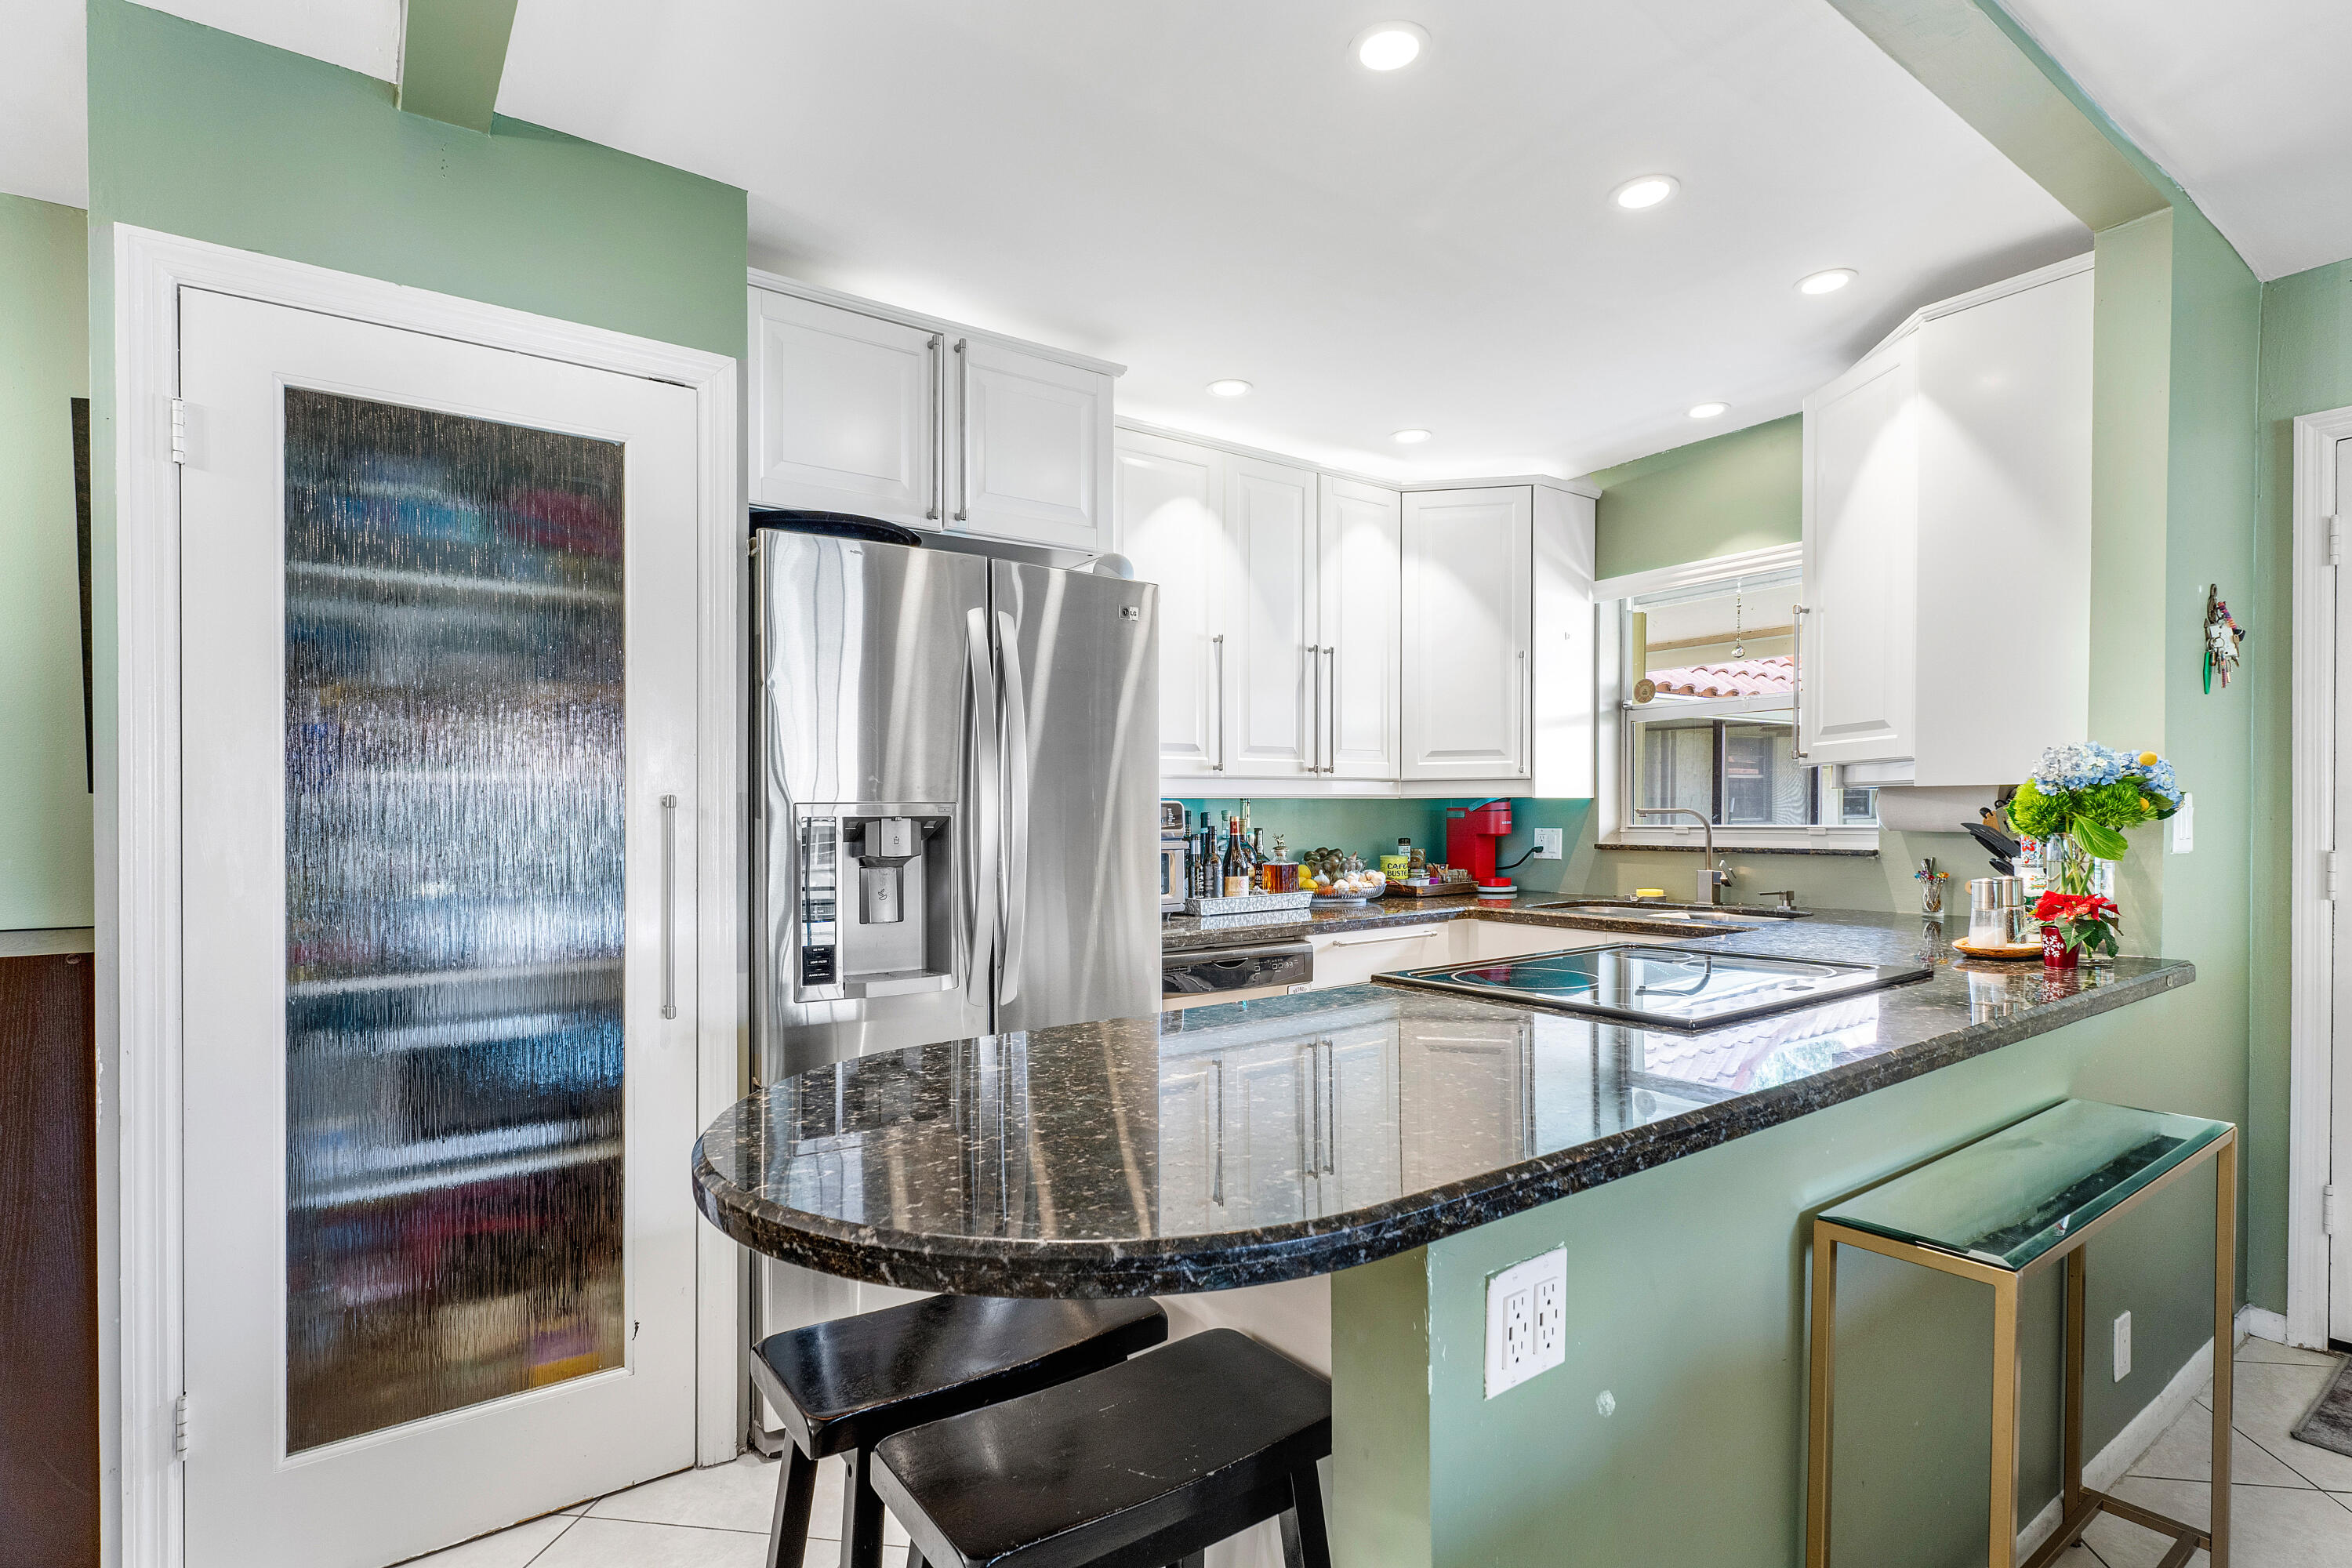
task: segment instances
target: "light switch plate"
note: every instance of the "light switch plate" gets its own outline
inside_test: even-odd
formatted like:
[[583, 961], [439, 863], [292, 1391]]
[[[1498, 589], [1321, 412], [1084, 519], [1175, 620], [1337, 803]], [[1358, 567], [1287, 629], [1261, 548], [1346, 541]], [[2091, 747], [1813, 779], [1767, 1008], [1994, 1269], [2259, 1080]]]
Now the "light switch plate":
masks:
[[1562, 857], [1562, 830], [1558, 828], [1538, 828], [1533, 831], [1534, 846], [1534, 858], [1558, 860]]
[[2126, 1311], [2118, 1315], [2114, 1321], [2113, 1334], [2113, 1381], [2119, 1383], [2128, 1376], [2131, 1369], [2131, 1315]]
[[2183, 792], [2179, 808], [2169, 821], [2171, 832], [2170, 849], [2176, 855], [2193, 851], [2193, 793]]
[[1546, 1370], [1562, 1364], [1565, 1357], [1565, 1247], [1559, 1248], [1500, 1271], [1487, 1279], [1485, 1394], [1490, 1399]]

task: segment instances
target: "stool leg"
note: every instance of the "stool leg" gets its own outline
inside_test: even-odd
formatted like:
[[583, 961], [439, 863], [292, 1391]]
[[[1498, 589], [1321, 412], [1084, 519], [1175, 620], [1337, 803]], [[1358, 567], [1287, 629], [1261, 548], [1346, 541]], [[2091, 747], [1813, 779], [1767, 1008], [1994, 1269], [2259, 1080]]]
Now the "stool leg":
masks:
[[766, 1568], [803, 1568], [811, 1521], [815, 1462], [801, 1452], [797, 1445], [787, 1441], [782, 1456]]
[[880, 1568], [883, 1541], [883, 1504], [870, 1484], [873, 1458], [871, 1447], [861, 1447], [845, 1457], [850, 1469], [845, 1493], [840, 1568]]
[[1292, 1475], [1293, 1507], [1279, 1516], [1286, 1568], [1332, 1568], [1322, 1508], [1318, 1470], [1311, 1463]]

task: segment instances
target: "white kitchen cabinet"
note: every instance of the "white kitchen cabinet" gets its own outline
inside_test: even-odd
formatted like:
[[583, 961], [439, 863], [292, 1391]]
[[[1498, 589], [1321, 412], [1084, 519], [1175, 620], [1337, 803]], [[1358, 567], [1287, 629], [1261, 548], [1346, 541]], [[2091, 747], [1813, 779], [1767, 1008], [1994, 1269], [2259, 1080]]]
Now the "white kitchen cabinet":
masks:
[[1317, 702], [1322, 773], [1336, 778], [1389, 780], [1401, 778], [1401, 670], [1402, 499], [1397, 491], [1325, 474], [1318, 491]]
[[1159, 584], [1160, 773], [1167, 779], [1211, 778], [1226, 769], [1227, 705], [1223, 684], [1232, 653], [1224, 632], [1225, 597], [1239, 566], [1223, 527], [1225, 455], [1211, 448], [1137, 432], [1121, 431], [1115, 452], [1118, 543], [1140, 579]]
[[998, 340], [960, 336], [955, 345], [960, 371], [951, 404], [954, 415], [951, 529], [1096, 552], [1110, 549], [1105, 480], [1111, 456], [1112, 378]]
[[1532, 779], [1525, 793], [1539, 798], [1591, 798], [1595, 795], [1598, 696], [1596, 661], [1600, 645], [1595, 603], [1597, 498], [1546, 486], [1534, 487], [1532, 698]]
[[1646, 940], [1618, 931], [1543, 926], [1486, 920], [1458, 920], [1453, 922], [1451, 963], [1486, 963], [1534, 953], [1605, 947], [1631, 941]]
[[1529, 776], [1530, 647], [1533, 494], [1530, 486], [1407, 492], [1402, 506], [1402, 777], [1407, 780], [1517, 780]]
[[754, 289], [751, 294], [751, 375], [748, 388], [751, 495], [759, 504], [850, 512], [938, 529], [943, 517], [939, 421], [944, 392], [944, 335], [789, 295]]
[[1109, 550], [1112, 386], [1118, 367], [879, 305], [829, 295], [756, 273], [750, 292], [750, 353], [747, 367], [751, 500], [761, 505], [855, 512], [921, 529], [950, 530], [1091, 552]]
[[1312, 988], [1318, 990], [1366, 983], [1374, 974], [1445, 962], [1449, 954], [1449, 926], [1468, 922], [1433, 921], [1308, 936], [1315, 953]]
[[1255, 779], [1306, 779], [1313, 770], [1315, 740], [1310, 737], [1313, 648], [1317, 642], [1317, 476], [1314, 471], [1244, 457], [1227, 457], [1223, 527], [1236, 571], [1225, 580], [1223, 629], [1227, 637], [1224, 689], [1233, 702], [1230, 727], [1233, 752], [1225, 771]]
[[[1801, 760], [1844, 766], [1846, 782], [1960, 786], [2012, 784], [2031, 771], [2044, 747], [2088, 738], [2093, 265], [2085, 256], [1923, 310], [1885, 343], [1805, 403], [1803, 609], [1797, 618]], [[1990, 606], [2000, 627], [2032, 627], [2032, 679], [2006, 679], [2009, 663], [1988, 652], [1981, 610]]]

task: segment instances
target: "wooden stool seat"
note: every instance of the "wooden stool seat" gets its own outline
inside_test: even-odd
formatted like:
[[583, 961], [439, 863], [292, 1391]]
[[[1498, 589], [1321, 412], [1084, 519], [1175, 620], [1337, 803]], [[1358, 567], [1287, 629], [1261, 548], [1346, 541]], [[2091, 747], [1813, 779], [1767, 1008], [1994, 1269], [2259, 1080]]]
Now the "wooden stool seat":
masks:
[[871, 1485], [873, 1447], [895, 1433], [1045, 1389], [1116, 1364], [1167, 1338], [1167, 1319], [1156, 1303], [1145, 1300], [1063, 1301], [936, 1296], [910, 1303], [772, 1335], [754, 1347], [752, 1374], [793, 1439], [781, 1474], [769, 1555], [770, 1568], [802, 1568], [817, 1459], [837, 1453], [850, 1458], [842, 1540], [843, 1568], [870, 1568], [881, 1560], [881, 1503]]
[[1331, 1452], [1330, 1386], [1326, 1380], [1233, 1330], [1212, 1330], [1080, 1379], [894, 1436], [877, 1445], [874, 1485], [908, 1531], [922, 1563], [937, 1568], [1144, 1568], [1177, 1562], [1267, 1518], [1282, 1519], [1286, 1561], [1296, 1568], [1329, 1568], [1316, 1462]]

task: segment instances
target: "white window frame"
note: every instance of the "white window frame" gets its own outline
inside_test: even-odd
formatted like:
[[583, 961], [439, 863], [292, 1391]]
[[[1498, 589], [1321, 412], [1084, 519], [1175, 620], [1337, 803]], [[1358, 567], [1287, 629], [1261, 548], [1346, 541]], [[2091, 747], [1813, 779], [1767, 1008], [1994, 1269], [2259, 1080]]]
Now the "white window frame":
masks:
[[[1667, 592], [1696, 589], [1801, 568], [1801, 545], [1793, 542], [1598, 581], [1594, 592], [1598, 613], [1597, 701], [1603, 722], [1595, 725], [1598, 752], [1595, 784], [1600, 847], [1700, 847], [1705, 838], [1698, 827], [1686, 822], [1666, 825], [1631, 817], [1632, 723], [1637, 709], [1631, 700], [1630, 655], [1624, 637], [1626, 601]], [[1780, 826], [1716, 826], [1712, 835], [1717, 849], [1831, 849], [1874, 852], [1880, 847], [1880, 827], [1795, 825]], [[1716, 699], [1644, 710], [1652, 715], [1698, 718], [1790, 710], [1793, 700], [1767, 697]], [[1840, 787], [1832, 766], [1822, 788]]]

